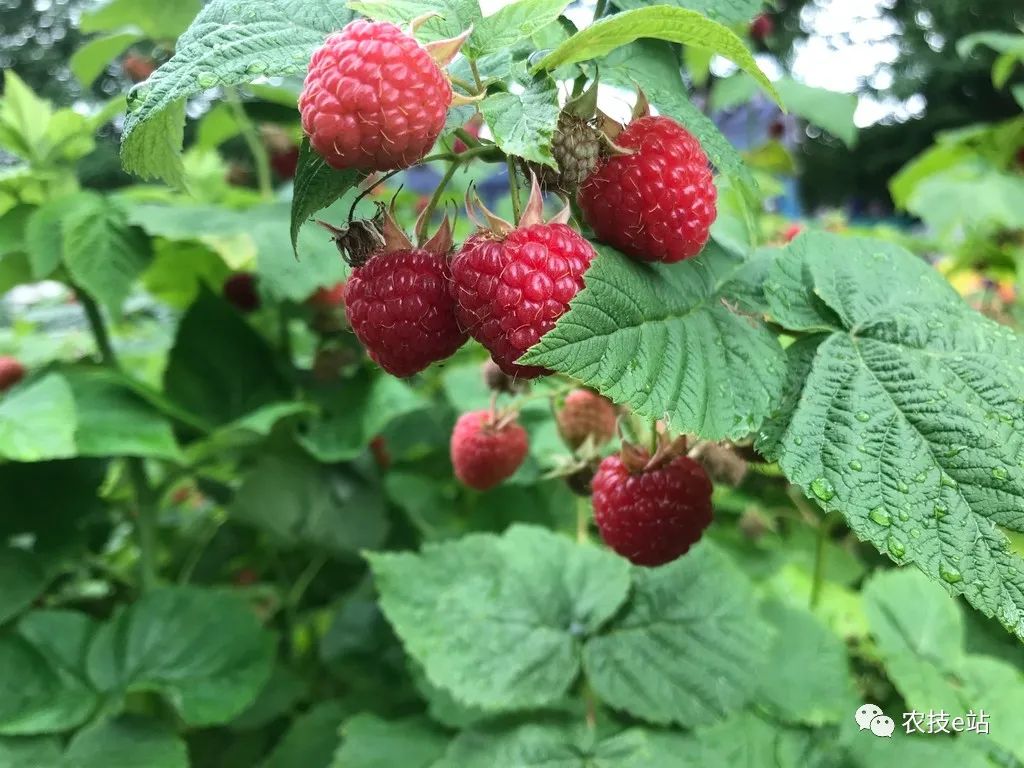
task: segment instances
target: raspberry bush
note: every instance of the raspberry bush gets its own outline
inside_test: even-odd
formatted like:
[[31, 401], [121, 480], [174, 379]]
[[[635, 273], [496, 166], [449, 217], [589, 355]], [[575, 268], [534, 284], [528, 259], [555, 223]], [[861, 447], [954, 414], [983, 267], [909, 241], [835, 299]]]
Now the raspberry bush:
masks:
[[[7, 70], [0, 107], [0, 286], [39, 294], [0, 335], [0, 768], [382, 768], [560, 768], [1024, 766], [1018, 706], [1024, 699], [1024, 358], [1012, 271], [1023, 262], [1023, 117], [946, 136], [893, 180], [893, 199], [928, 223], [950, 257], [937, 268], [921, 257], [935, 241], [778, 218], [767, 208], [795, 160], [782, 139], [798, 119], [848, 145], [857, 138], [848, 98], [764, 74], [753, 54], [782, 32], [760, 2], [518, 0], [484, 12], [475, 0], [215, 0], [178, 3], [112, 1], [84, 13], [82, 27], [97, 34], [71, 63], [84, 86], [108, 68], [140, 83], [92, 114], [51, 105]], [[874, 737], [852, 719], [865, 700], [892, 716], [908, 711], [988, 712], [991, 733]], [[753, 99], [787, 106], [760, 146], [736, 149], [703, 110]], [[103, 186], [76, 175], [108, 132], [119, 132], [126, 181]], [[987, 304], [958, 294], [964, 267], [999, 270]], [[963, 53], [990, 43], [1012, 59], [1017, 48], [996, 36], [964, 43]]]

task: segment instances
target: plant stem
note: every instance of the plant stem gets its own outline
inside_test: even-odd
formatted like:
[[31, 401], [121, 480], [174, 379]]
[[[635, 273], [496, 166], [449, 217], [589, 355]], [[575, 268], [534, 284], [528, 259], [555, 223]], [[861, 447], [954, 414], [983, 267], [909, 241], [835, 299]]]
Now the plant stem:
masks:
[[[127, 457], [126, 463], [129, 480], [132, 484], [136, 503], [136, 530], [139, 538], [140, 558], [140, 582], [143, 593], [149, 591], [156, 585], [156, 542], [155, 495], [146, 475], [144, 461], [136, 457]], [[121, 372], [121, 367], [113, 347], [101, 310], [91, 295], [75, 286], [76, 292], [85, 312], [103, 364], [115, 372]]]
[[822, 519], [817, 532], [814, 560], [813, 578], [809, 600], [810, 610], [815, 610], [819, 602], [823, 584], [826, 559], [826, 547], [828, 535], [828, 527]]
[[224, 90], [225, 101], [229, 106], [239, 126], [240, 133], [253, 157], [259, 189], [262, 196], [269, 199], [273, 196], [273, 188], [271, 179], [269, 155], [259, 136], [255, 126], [246, 113], [236, 88], [230, 87]]
[[[445, 191], [447, 186], [461, 162], [460, 160], [454, 160], [449, 165], [438, 186], [435, 190], [424, 211], [421, 217], [422, 226], [424, 230], [428, 227], [438, 203]], [[416, 232], [417, 239], [425, 240], [425, 232]]]
[[521, 205], [519, 189], [515, 166], [513, 158], [510, 155], [506, 160], [509, 185], [515, 223], [518, 224], [521, 216]]
[[452, 132], [469, 148], [474, 148], [482, 146], [482, 142], [478, 139], [474, 137], [467, 131], [463, 128], [459, 127]]
[[585, 497], [581, 497], [577, 499], [576, 522], [576, 538], [578, 543], [585, 543], [589, 541], [589, 523], [591, 515], [591, 504], [589, 499]]
[[320, 554], [313, 558], [307, 566], [297, 578], [294, 583], [286, 598], [287, 602], [295, 609], [298, 607], [305, 593], [313, 581], [328, 561], [328, 556], [324, 554]]
[[606, 9], [607, 4], [607, 0], [598, 0], [596, 4], [593, 21], [599, 20], [603, 15]]
[[652, 457], [658, 450], [658, 431], [657, 427], [658, 421], [656, 418], [651, 421], [650, 451]]
[[474, 81], [476, 85], [477, 93], [483, 91], [483, 83], [478, 68], [476, 60], [473, 58], [468, 58], [470, 68], [474, 78]]

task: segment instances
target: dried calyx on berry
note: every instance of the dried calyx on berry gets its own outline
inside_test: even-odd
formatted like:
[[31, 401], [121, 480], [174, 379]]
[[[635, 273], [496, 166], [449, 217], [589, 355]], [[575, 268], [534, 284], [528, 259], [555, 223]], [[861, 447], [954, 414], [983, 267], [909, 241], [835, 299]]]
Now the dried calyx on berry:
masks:
[[388, 372], [399, 377], [411, 376], [435, 362], [450, 357], [467, 339], [467, 335], [460, 327], [455, 314], [455, 303], [448, 290], [451, 276], [448, 258], [453, 244], [449, 218], [445, 216], [437, 232], [418, 246], [414, 246], [395, 221], [390, 212], [384, 212], [381, 227], [383, 246], [354, 268], [345, 290], [345, 310], [350, 325], [372, 359]]
[[318, 219], [317, 223], [329, 232], [343, 259], [353, 267], [362, 265], [374, 253], [384, 249], [386, 245], [383, 232], [384, 220], [386, 208], [383, 203], [377, 203], [377, 211], [371, 219], [350, 219], [346, 225], [339, 227]]
[[492, 358], [505, 374], [522, 379], [535, 378], [550, 372], [542, 367], [518, 365], [519, 358], [553, 328], [558, 318], [568, 310], [569, 302], [583, 286], [583, 276], [595, 255], [592, 246], [567, 224], [570, 215], [567, 207], [546, 223], [543, 219], [543, 200], [538, 181], [534, 175], [529, 199], [518, 224], [514, 225], [494, 215], [482, 203], [467, 196], [467, 212], [480, 228], [469, 237], [452, 261], [452, 294], [456, 302], [460, 324], [491, 353]]

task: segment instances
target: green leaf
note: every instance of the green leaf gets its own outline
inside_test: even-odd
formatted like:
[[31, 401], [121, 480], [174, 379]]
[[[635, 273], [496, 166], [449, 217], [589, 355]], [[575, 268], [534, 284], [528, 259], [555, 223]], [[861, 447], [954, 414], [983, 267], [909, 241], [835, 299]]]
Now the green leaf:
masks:
[[141, 279], [146, 291], [162, 302], [178, 310], [186, 310], [195, 300], [203, 284], [209, 287], [222, 285], [232, 271], [213, 250], [199, 243], [184, 243], [159, 239], [154, 242], [154, 258]]
[[873, 576], [866, 584], [863, 591], [865, 612], [889, 676], [910, 708], [924, 711], [944, 709], [948, 712], [958, 712], [961, 686], [957, 673], [964, 662], [964, 631], [960, 612], [956, 604], [943, 589], [917, 571], [884, 571]]
[[[72, 72], [82, 85], [88, 88], [106, 69], [113, 59], [119, 56], [132, 45], [145, 38], [145, 35], [134, 31], [123, 31], [95, 38], [84, 44], [71, 55], [69, 65]], [[171, 4], [162, 3], [165, 7]]]
[[97, 8], [84, 12], [79, 25], [82, 32], [88, 33], [113, 31], [125, 27], [137, 27], [150, 39], [160, 41], [172, 41], [186, 29], [201, 8], [201, 0], [180, 0], [170, 3], [159, 0], [107, 0]]
[[49, 374], [43, 378], [21, 386], [5, 395], [0, 401], [0, 457], [15, 461], [30, 462], [72, 457], [76, 454], [74, 435], [76, 420], [75, 404], [72, 392], [64, 378], [56, 374]]
[[340, 727], [347, 713], [346, 708], [336, 701], [324, 701], [295, 719], [290, 728], [260, 768], [329, 768], [334, 754], [340, 740]]
[[176, 44], [174, 56], [142, 84], [130, 92], [121, 150], [122, 162], [126, 170], [146, 178], [159, 178], [178, 185], [183, 183], [181, 157], [185, 99], [215, 86], [229, 86], [250, 82], [258, 78], [305, 74], [310, 56], [328, 34], [343, 27], [352, 17], [351, 12], [333, 0], [214, 0], [205, 6]]
[[445, 756], [432, 768], [651, 768], [655, 766], [681, 765], [672, 752], [659, 749], [644, 731], [634, 729], [600, 740], [585, 724], [571, 725], [530, 723], [516, 727], [486, 727], [462, 732], [452, 743]]
[[[689, 9], [700, 13], [714, 20], [726, 25], [744, 24], [748, 22], [762, 10], [763, 4], [762, 0], [662, 0], [661, 4]], [[615, 5], [622, 10], [633, 10], [649, 6], [648, 0], [616, 0]]]
[[956, 167], [923, 180], [916, 186], [906, 205], [908, 211], [920, 216], [940, 238], [959, 238], [963, 232], [971, 233], [976, 230], [987, 232], [1024, 228], [1024, 180], [1020, 176], [981, 168], [975, 162], [968, 168]]
[[339, 171], [328, 165], [324, 159], [311, 148], [308, 137], [303, 137], [295, 176], [291, 212], [290, 234], [293, 250], [298, 256], [298, 236], [303, 224], [315, 213], [327, 207], [340, 198], [359, 181], [361, 174], [353, 170]]
[[311, 422], [298, 440], [308, 452], [322, 462], [336, 462], [349, 460], [364, 452], [369, 442], [394, 420], [404, 415], [431, 407], [430, 400], [403, 381], [387, 375], [374, 375], [363, 369], [352, 378], [344, 380], [323, 404], [325, 414]]
[[0, 737], [0, 768], [61, 768], [61, 748], [60, 741], [55, 737], [36, 737], [16, 738]]
[[45, 279], [55, 271], [64, 259], [64, 228], [66, 218], [76, 216], [80, 210], [87, 215], [94, 210], [95, 194], [88, 192], [78, 192], [70, 195], [58, 197], [47, 202], [34, 211], [27, 222], [25, 232], [25, 246], [32, 268], [33, 276], [37, 279]]
[[187, 747], [168, 724], [138, 716], [127, 716], [116, 720], [101, 722], [84, 729], [72, 738], [65, 753], [66, 768], [189, 768]]
[[551, 152], [551, 144], [560, 111], [557, 87], [551, 76], [543, 75], [534, 78], [528, 83], [522, 93], [501, 92], [490, 95], [480, 103], [480, 109], [496, 143], [503, 152], [552, 167], [557, 167]]
[[332, 768], [381, 768], [400, 765], [404, 768], [431, 768], [443, 755], [449, 739], [425, 718], [416, 717], [393, 721], [384, 720], [372, 714], [364, 713], [349, 719], [342, 728], [342, 743], [331, 764]]
[[647, 418], [669, 418], [673, 430], [698, 434], [707, 439], [742, 436], [758, 428], [783, 384], [784, 362], [782, 349], [756, 316], [748, 315], [731, 301], [732, 282], [746, 270], [746, 262], [711, 243], [698, 258], [674, 265], [643, 266], [608, 247], [597, 246], [599, 254], [585, 276], [585, 286], [552, 330], [521, 361], [545, 366], [577, 378]]
[[772, 84], [761, 70], [741, 39], [723, 25], [695, 11], [662, 5], [627, 11], [606, 17], [583, 29], [538, 62], [534, 67], [534, 72], [543, 69], [551, 70], [564, 65], [601, 57], [621, 46], [642, 38], [653, 38], [707, 49], [732, 61], [757, 80], [777, 102], [780, 98]]
[[[811, 325], [823, 331], [803, 346], [806, 353], [815, 345], [809, 368], [803, 355], [799, 398], [790, 396], [760, 443], [769, 455], [777, 456], [786, 475], [829, 509], [840, 510], [857, 535], [900, 563], [911, 564], [1024, 638], [1024, 567], [997, 526], [1024, 530], [1024, 402], [1018, 385], [1024, 369], [1024, 346], [1016, 335], [969, 309], [935, 270], [894, 244], [822, 234], [804, 234], [782, 251], [764, 287], [777, 323], [795, 331]], [[839, 325], [822, 321], [822, 307]]]
[[165, 459], [176, 461], [182, 458], [170, 424], [154, 407], [123, 386], [116, 376], [105, 372], [80, 370], [67, 373], [66, 378], [73, 392], [78, 420], [75, 439], [79, 455], [100, 457], [121, 455]]
[[151, 258], [149, 239], [138, 229], [129, 225], [122, 211], [101, 195], [92, 195], [88, 203], [83, 200], [67, 212], [62, 220], [62, 242], [63, 260], [73, 281], [116, 315], [139, 275], [143, 272]]
[[60, 678], [42, 653], [20, 635], [7, 635], [0, 638], [0, 678], [3, 682], [3, 695], [0, 699], [0, 735], [30, 735], [64, 730], [81, 724], [89, 715], [89, 710], [70, 710], [65, 707], [65, 691]]
[[6, 622], [20, 613], [34, 601], [45, 589], [48, 579], [38, 556], [23, 550], [5, 547], [0, 549], [0, 624]]
[[388, 524], [385, 507], [378, 491], [350, 468], [324, 466], [298, 452], [283, 455], [269, 454], [262, 457], [245, 478], [230, 507], [231, 517], [266, 530], [288, 546], [303, 544], [343, 553], [381, 545], [387, 532]]
[[38, 97], [12, 69], [8, 68], [4, 70], [4, 84], [3, 97], [0, 101], [0, 147], [5, 148], [23, 160], [31, 161], [40, 159], [36, 154], [40, 139], [47, 129], [53, 116], [53, 109], [49, 102]]
[[850, 715], [846, 704], [856, 698], [843, 641], [809, 612], [779, 603], [769, 603], [764, 610], [765, 617], [775, 630], [774, 639], [761, 675], [757, 699], [768, 711], [787, 722], [821, 725], [839, 722]]
[[805, 85], [785, 76], [774, 83], [779, 94], [788, 111], [804, 118], [809, 122], [827, 131], [842, 141], [848, 147], [852, 147], [857, 141], [857, 128], [854, 122], [854, 115], [859, 100], [855, 93], [841, 93]]
[[456, 542], [425, 546], [421, 554], [376, 553], [368, 556], [381, 598], [380, 605], [409, 652], [423, 667], [430, 682], [452, 692], [458, 701], [494, 710], [546, 705], [562, 697], [580, 672], [579, 641], [605, 624], [625, 599], [630, 583], [626, 562], [594, 547], [571, 544], [570, 540], [540, 528], [513, 525], [502, 537], [480, 534], [467, 536]]
[[59, 731], [85, 723], [94, 713], [99, 702], [98, 695], [87, 679], [86, 658], [89, 645], [95, 633], [96, 625], [88, 616], [76, 612], [60, 610], [38, 610], [28, 614], [18, 623], [17, 632], [43, 656], [59, 682], [59, 688], [39, 710], [26, 716], [21, 720], [22, 732]]
[[589, 640], [584, 651], [584, 665], [592, 690], [608, 705], [657, 724], [675, 722], [689, 726], [713, 721], [743, 706], [756, 688], [758, 667], [763, 660], [768, 630], [758, 616], [750, 585], [721, 552], [704, 542], [675, 562], [656, 569], [633, 569], [633, 594], [625, 607], [600, 635]]
[[260, 693], [247, 709], [231, 722], [229, 727], [234, 731], [241, 732], [256, 730], [268, 726], [276, 720], [289, 714], [308, 694], [308, 684], [296, 673], [282, 663], [278, 663], [274, 668], [270, 677]]
[[253, 701], [270, 675], [275, 645], [273, 637], [262, 628], [252, 610], [239, 598], [207, 590], [178, 587], [151, 592], [121, 611], [99, 630], [88, 653], [88, 670], [95, 687], [109, 694], [125, 694], [138, 691], [153, 691], [163, 695], [188, 725], [203, 726], [227, 722], [242, 712]]
[[470, 27], [480, 24], [482, 16], [478, 0], [370, 0], [355, 2], [350, 0], [347, 4], [350, 9], [375, 20], [389, 21], [401, 25], [406, 25], [411, 21], [429, 13], [436, 13], [440, 15], [427, 21], [416, 32], [417, 39], [423, 42], [456, 37]]
[[529, 38], [535, 33], [557, 19], [569, 4], [569, 0], [518, 0], [500, 8], [494, 13], [484, 18], [478, 23], [468, 44], [469, 54], [477, 57], [506, 50]]
[[277, 370], [273, 352], [262, 338], [227, 304], [203, 288], [199, 298], [181, 320], [165, 374], [164, 383], [166, 394], [179, 405], [213, 423], [222, 424], [246, 415], [260, 407], [284, 399], [288, 392], [287, 384]]
[[659, 111], [678, 121], [697, 137], [709, 159], [720, 172], [737, 182], [748, 197], [756, 193], [757, 183], [737, 150], [712, 121], [687, 96], [676, 53], [670, 44], [655, 40], [641, 40], [617, 49], [599, 62], [598, 69], [602, 79], [632, 91], [638, 85]]

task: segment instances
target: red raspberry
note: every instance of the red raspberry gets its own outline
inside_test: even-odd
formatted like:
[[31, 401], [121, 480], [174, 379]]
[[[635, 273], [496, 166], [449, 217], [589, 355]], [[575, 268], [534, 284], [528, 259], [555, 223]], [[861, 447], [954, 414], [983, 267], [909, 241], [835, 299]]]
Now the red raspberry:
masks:
[[328, 311], [339, 307], [344, 303], [345, 282], [339, 282], [332, 286], [328, 287], [319, 287], [307, 300], [307, 305], [314, 309]]
[[698, 140], [672, 119], [665, 117], [643, 117], [632, 122], [615, 140], [620, 147], [635, 150], [633, 154], [608, 157], [580, 188], [578, 198], [585, 220], [600, 240], [641, 261], [675, 262], [697, 255], [707, 242], [711, 224], [715, 221], [717, 196], [707, 158]]
[[316, 151], [336, 169], [389, 170], [411, 166], [425, 156], [443, 129], [453, 93], [448, 80], [428, 50], [392, 23], [359, 20], [350, 23], [339, 33], [334, 34], [313, 54], [299, 103], [303, 127]]
[[615, 434], [617, 426], [617, 413], [612, 403], [600, 395], [588, 389], [578, 389], [569, 394], [557, 415], [557, 422], [560, 434], [567, 444], [574, 449], [578, 448], [591, 437], [595, 446], [601, 446], [608, 442]]
[[749, 30], [750, 36], [755, 41], [762, 42], [771, 37], [774, 32], [775, 25], [771, 16], [767, 14], [762, 13], [751, 22]]
[[390, 468], [392, 459], [387, 443], [386, 438], [382, 435], [376, 435], [370, 442], [369, 447], [372, 455], [378, 467], [382, 470], [386, 470]]
[[456, 319], [454, 302], [449, 292], [450, 271], [445, 255], [416, 248], [374, 254], [364, 265], [354, 269], [345, 289], [346, 313], [351, 326], [373, 360], [392, 375], [408, 377], [453, 354], [468, 338]]
[[156, 68], [156, 62], [150, 57], [144, 56], [137, 53], [129, 53], [122, 60], [121, 66], [124, 73], [132, 82], [137, 83], [144, 81], [152, 75]]
[[793, 241], [803, 231], [803, 227], [798, 223], [790, 224], [783, 233], [783, 239], [788, 243]]
[[0, 393], [4, 392], [11, 388], [22, 380], [26, 374], [26, 370], [20, 361], [13, 357], [7, 356], [0, 356]]
[[676, 559], [688, 551], [699, 539], [712, 520], [711, 499], [712, 485], [702, 466], [686, 456], [679, 456], [657, 469], [631, 473], [619, 455], [613, 455], [603, 460], [593, 480], [593, 501], [596, 522], [603, 538], [610, 548], [637, 565], [658, 566]]
[[287, 149], [271, 152], [269, 160], [272, 167], [275, 172], [281, 179], [288, 180], [293, 179], [296, 173], [299, 156], [299, 147], [292, 147]]
[[525, 458], [528, 450], [528, 436], [523, 427], [513, 420], [495, 418], [493, 412], [483, 410], [465, 413], [458, 420], [453, 431], [450, 444], [451, 458], [456, 476], [465, 485], [478, 490], [487, 490], [497, 485], [515, 473]]
[[[463, 129], [473, 138], [478, 139], [480, 134], [483, 122], [483, 117], [479, 114], [475, 114], [469, 121], [464, 124]], [[469, 148], [461, 138], [456, 138], [453, 144], [453, 150], [456, 154], [460, 154]]]
[[568, 308], [569, 302], [583, 286], [583, 275], [595, 255], [590, 243], [568, 226], [559, 222], [515, 228], [503, 236], [483, 230], [469, 238], [452, 262], [452, 291], [458, 305], [457, 312], [462, 327], [489, 350], [493, 359], [506, 374], [523, 379], [535, 378], [549, 372], [542, 367], [517, 365], [516, 361], [554, 327], [556, 321]]
[[256, 288], [256, 281], [253, 274], [246, 272], [239, 272], [229, 276], [223, 285], [222, 291], [225, 300], [241, 312], [249, 313], [260, 308], [261, 300]]

